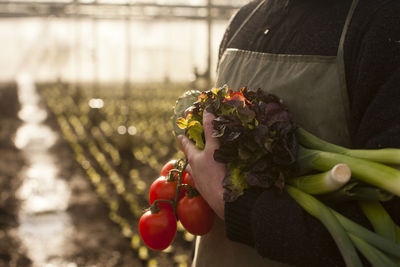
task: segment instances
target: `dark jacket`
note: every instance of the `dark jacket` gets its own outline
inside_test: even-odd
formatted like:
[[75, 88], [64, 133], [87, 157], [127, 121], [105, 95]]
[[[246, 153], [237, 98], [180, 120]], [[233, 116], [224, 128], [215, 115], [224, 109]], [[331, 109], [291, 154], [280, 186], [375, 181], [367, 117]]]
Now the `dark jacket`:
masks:
[[[347, 33], [344, 45], [344, 56], [347, 88], [350, 102], [351, 122], [351, 137], [354, 148], [367, 148], [400, 147], [400, 0], [359, 0]], [[228, 238], [252, 246], [264, 257], [298, 266], [345, 266], [342, 258], [332, 238], [322, 224], [304, 211], [284, 192], [254, 188], [246, 191], [236, 202], [225, 204], [225, 220]], [[336, 56], [339, 42], [345, 20], [351, 1], [345, 0], [294, 0], [282, 1], [272, 0], [283, 7], [271, 17], [253, 20], [245, 26], [229, 47], [261, 52], [284, 54]], [[220, 56], [224, 52], [231, 37], [242, 22], [259, 2], [254, 1], [241, 8], [231, 21], [226, 31], [220, 47]], [[351, 202], [332, 206], [346, 216], [368, 227], [369, 223], [356, 204]], [[400, 225], [400, 202], [397, 196], [391, 201], [384, 204], [396, 223]], [[271, 29], [267, 36], [256, 32], [263, 31], [267, 28]]]

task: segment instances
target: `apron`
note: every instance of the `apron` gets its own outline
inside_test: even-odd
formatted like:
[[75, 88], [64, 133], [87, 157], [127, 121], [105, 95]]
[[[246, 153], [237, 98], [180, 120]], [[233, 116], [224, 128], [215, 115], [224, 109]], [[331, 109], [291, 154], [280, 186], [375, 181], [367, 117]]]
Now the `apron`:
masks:
[[[344, 146], [350, 146], [349, 125], [349, 103], [346, 86], [343, 53], [343, 45], [348, 26], [358, 0], [353, 0], [345, 22], [336, 56], [295, 55], [262, 53], [228, 48], [223, 55], [219, 63], [216, 83], [216, 87], [226, 85], [234, 90], [239, 90], [243, 87], [255, 90], [260, 88], [281, 98], [288, 107], [293, 116], [294, 122], [316, 135], [330, 142]], [[214, 267], [227, 266], [231, 267], [266, 266], [289, 266], [282, 263], [272, 261], [259, 255], [255, 249], [243, 244], [228, 240], [225, 234], [225, 224], [218, 217], [210, 233], [196, 239], [195, 254], [192, 267]], [[241, 25], [231, 39], [235, 38], [242, 28], [263, 4], [268, 4], [268, 0], [260, 3]]]

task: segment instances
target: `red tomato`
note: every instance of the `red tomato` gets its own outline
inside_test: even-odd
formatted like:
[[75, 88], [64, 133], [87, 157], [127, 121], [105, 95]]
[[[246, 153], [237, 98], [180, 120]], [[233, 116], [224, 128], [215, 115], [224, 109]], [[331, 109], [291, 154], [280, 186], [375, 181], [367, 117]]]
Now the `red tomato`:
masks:
[[195, 187], [195, 186], [193, 178], [189, 173], [185, 171], [183, 175], [182, 182], [182, 184], [188, 184], [192, 186], [194, 189]]
[[203, 235], [209, 232], [213, 226], [214, 218], [214, 213], [205, 200], [199, 195], [194, 197], [190, 197], [186, 195], [178, 203], [177, 209], [177, 213], [178, 217], [182, 224], [188, 232], [194, 235]]
[[[174, 169], [178, 169], [179, 166], [177, 166], [178, 161], [176, 160], [171, 160], [165, 164], [162, 168], [160, 174], [160, 176], [166, 176], [168, 179], [170, 170]], [[174, 178], [177, 179], [179, 178], [179, 172], [175, 172]], [[186, 171], [184, 171], [183, 176], [185, 175]]]
[[177, 224], [174, 213], [168, 210], [161, 208], [157, 213], [153, 213], [149, 210], [142, 215], [139, 221], [139, 232], [144, 243], [150, 248], [154, 250], [162, 250], [166, 248], [171, 244], [174, 239], [177, 229]]
[[177, 166], [176, 167], [177, 161], [175, 160], [171, 160], [165, 164], [162, 168], [160, 174], [160, 176], [164, 176], [168, 177], [169, 175], [169, 171], [176, 168]]
[[[175, 200], [176, 191], [177, 185], [178, 184], [176, 180], [174, 181], [168, 181], [168, 177], [161, 176], [154, 181], [150, 187], [149, 192], [149, 201], [152, 205], [154, 201], [159, 199], [170, 200]], [[167, 203], [159, 203], [160, 207], [162, 207], [166, 208], [173, 211], [173, 207]]]
[[[195, 187], [193, 177], [189, 173], [185, 171], [183, 174], [182, 180], [182, 184], [188, 184], [192, 186], [194, 189]], [[182, 187], [181, 192], [182, 193], [185, 194], [187, 190], [187, 188], [186, 187]], [[184, 195], [181, 198], [181, 193], [180, 195], [180, 200]]]

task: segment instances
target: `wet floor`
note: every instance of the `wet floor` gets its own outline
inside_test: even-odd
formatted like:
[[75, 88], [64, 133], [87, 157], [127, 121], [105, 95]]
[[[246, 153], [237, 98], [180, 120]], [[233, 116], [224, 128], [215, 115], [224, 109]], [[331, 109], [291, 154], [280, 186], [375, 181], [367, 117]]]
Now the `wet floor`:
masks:
[[[79, 266], [143, 266], [142, 262], [136, 258], [130, 246], [130, 241], [121, 235], [119, 227], [109, 220], [107, 207], [100, 201], [83, 173], [74, 160], [73, 154], [65, 141], [61, 138], [53, 120], [46, 110], [32, 80], [29, 75], [18, 76], [17, 86], [8, 90], [16, 90], [18, 97], [10, 100], [2, 99], [2, 104], [18, 106], [18, 117], [0, 116], [0, 201], [0, 266], [31, 266], [35, 267], [58, 266], [62, 267]], [[3, 140], [6, 136], [11, 137], [13, 143], [4, 145]], [[3, 90], [0, 86], [0, 97]]]
[[29, 75], [19, 75], [17, 82], [18, 93], [21, 109], [18, 115], [23, 122], [22, 126], [18, 129], [15, 138], [15, 145], [23, 154], [26, 160], [26, 165], [20, 173], [22, 184], [17, 192], [17, 197], [21, 202], [21, 207], [18, 214], [19, 224], [17, 235], [27, 249], [28, 256], [32, 261], [34, 266], [45, 266], [51, 264], [67, 266], [77, 266], [72, 262], [64, 262], [60, 259], [69, 254], [70, 237], [74, 235], [74, 229], [67, 211], [71, 191], [66, 181], [59, 178], [59, 169], [50, 151], [51, 147], [55, 145], [58, 135], [48, 126], [44, 124], [47, 117], [47, 112], [40, 104], [40, 98], [33, 81]]

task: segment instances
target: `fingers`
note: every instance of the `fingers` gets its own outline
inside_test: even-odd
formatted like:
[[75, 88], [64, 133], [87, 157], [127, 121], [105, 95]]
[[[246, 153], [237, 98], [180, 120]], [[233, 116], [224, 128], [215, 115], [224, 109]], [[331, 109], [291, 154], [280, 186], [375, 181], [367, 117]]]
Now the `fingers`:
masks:
[[194, 154], [198, 152], [199, 151], [195, 146], [187, 137], [183, 135], [179, 135], [177, 138], [179, 146], [184, 153], [188, 158], [190, 160]]
[[203, 124], [205, 139], [206, 144], [205, 148], [206, 152], [213, 152], [220, 147], [217, 139], [212, 136], [213, 130], [213, 121], [216, 117], [211, 113], [210, 113], [205, 110], [204, 109], [203, 116]]
[[192, 169], [189, 163], [186, 167], [185, 171], [186, 169], [186, 173], [187, 171], [190, 175], [194, 176], [192, 174]]
[[[203, 126], [205, 138], [205, 146], [204, 150], [207, 155], [213, 154], [215, 150], [219, 148], [219, 143], [217, 139], [212, 136], [213, 130], [213, 121], [215, 118], [214, 114], [205, 111], [203, 113]], [[195, 155], [200, 152], [195, 146], [193, 142], [190, 141], [187, 137], [183, 135], [179, 135], [177, 138], [179, 147], [184, 153], [188, 158], [189, 160]]]
[[176, 135], [176, 139], [179, 149], [179, 150], [183, 152], [182, 142], [181, 141], [181, 137], [180, 136], [182, 135], [178, 135], [177, 137]]

